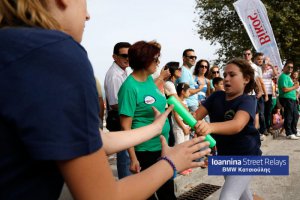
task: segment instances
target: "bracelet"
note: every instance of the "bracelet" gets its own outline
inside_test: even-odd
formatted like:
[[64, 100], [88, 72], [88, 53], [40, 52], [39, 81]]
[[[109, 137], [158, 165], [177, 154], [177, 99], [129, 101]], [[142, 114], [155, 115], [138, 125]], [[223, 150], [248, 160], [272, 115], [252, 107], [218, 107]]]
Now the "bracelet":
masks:
[[174, 180], [177, 174], [177, 170], [174, 163], [167, 157], [165, 156], [163, 156], [159, 158], [158, 161], [163, 160], [167, 161], [171, 166], [173, 170], [174, 173], [173, 174], [172, 180], [173, 178]]

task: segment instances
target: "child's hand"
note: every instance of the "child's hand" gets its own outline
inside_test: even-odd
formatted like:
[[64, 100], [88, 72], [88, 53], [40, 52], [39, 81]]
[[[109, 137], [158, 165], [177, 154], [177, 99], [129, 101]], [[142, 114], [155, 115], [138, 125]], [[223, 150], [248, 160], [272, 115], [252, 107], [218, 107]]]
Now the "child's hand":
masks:
[[211, 133], [212, 131], [212, 130], [209, 123], [208, 123], [203, 120], [202, 121], [198, 121], [196, 125], [195, 126], [195, 131], [198, 136], [204, 136]]
[[168, 70], [170, 69], [165, 69], [163, 67], [160, 73], [159, 78], [164, 79], [162, 80], [167, 80], [171, 75], [170, 71]]
[[190, 127], [184, 127], [183, 129], [184, 135], [189, 135], [190, 133]]
[[139, 161], [137, 159], [135, 160], [131, 160], [130, 167], [130, 171], [133, 173], [139, 173], [141, 169]]
[[160, 136], [161, 141], [162, 145], [162, 156], [166, 156], [171, 160], [172, 160], [176, 167], [177, 171], [182, 171], [189, 168], [199, 167], [204, 163], [202, 162], [197, 162], [193, 161], [195, 160], [209, 154], [211, 150], [210, 148], [205, 148], [209, 146], [209, 143], [204, 141], [204, 137], [200, 137], [194, 138], [193, 139], [179, 144], [174, 146], [175, 147], [169, 147], [167, 143], [165, 138], [162, 136]]
[[192, 116], [196, 119], [197, 117], [197, 113], [195, 112], [191, 112]]
[[294, 84], [295, 88], [298, 89], [299, 87], [299, 82], [297, 80]]
[[256, 98], [259, 99], [262, 95], [263, 93], [260, 91], [259, 90], [256, 94]]
[[159, 129], [157, 131], [158, 134], [161, 134], [161, 132], [168, 116], [171, 111], [173, 110], [174, 106], [175, 105], [170, 105], [167, 110], [163, 113], [160, 113], [153, 105], [152, 107], [154, 114], [155, 118], [153, 124], [155, 127], [155, 129]]
[[264, 100], [266, 102], [269, 100], [268, 95], [269, 94], [266, 94]]

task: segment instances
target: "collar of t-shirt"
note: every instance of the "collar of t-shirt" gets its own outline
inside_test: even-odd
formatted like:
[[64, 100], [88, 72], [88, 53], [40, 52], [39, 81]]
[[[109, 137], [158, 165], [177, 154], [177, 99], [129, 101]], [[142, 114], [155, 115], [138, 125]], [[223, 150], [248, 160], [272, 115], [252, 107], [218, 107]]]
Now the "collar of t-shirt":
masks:
[[112, 67], [113, 65], [113, 67], [116, 72], [124, 77], [127, 77], [128, 76], [127, 71], [122, 69], [117, 63], [113, 62]]

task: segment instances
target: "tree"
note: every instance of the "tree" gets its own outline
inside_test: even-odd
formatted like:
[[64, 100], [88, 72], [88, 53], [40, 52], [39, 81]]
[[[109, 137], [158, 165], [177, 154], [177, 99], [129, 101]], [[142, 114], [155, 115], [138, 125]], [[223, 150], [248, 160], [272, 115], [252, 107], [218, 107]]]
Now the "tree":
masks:
[[[211, 45], [219, 43], [221, 47], [215, 52], [219, 57], [216, 62], [225, 62], [234, 57], [241, 56], [244, 49], [251, 48], [252, 45], [248, 35], [233, 6], [234, 0], [196, 0], [196, 12], [199, 16], [199, 19], [196, 25], [200, 39], [205, 39], [211, 41]], [[281, 1], [275, 0], [262, 1], [266, 7], [268, 15], [278, 46], [282, 60], [292, 59], [295, 62], [296, 66], [300, 66], [300, 5], [299, 0]]]

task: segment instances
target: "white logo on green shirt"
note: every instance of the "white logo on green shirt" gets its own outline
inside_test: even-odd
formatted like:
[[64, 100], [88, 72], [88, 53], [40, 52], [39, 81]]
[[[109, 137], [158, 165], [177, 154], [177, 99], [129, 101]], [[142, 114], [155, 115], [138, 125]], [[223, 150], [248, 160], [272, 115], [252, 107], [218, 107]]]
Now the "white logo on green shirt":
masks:
[[149, 105], [150, 104], [152, 104], [156, 101], [154, 97], [150, 96], [146, 96], [144, 100], [145, 103]]

